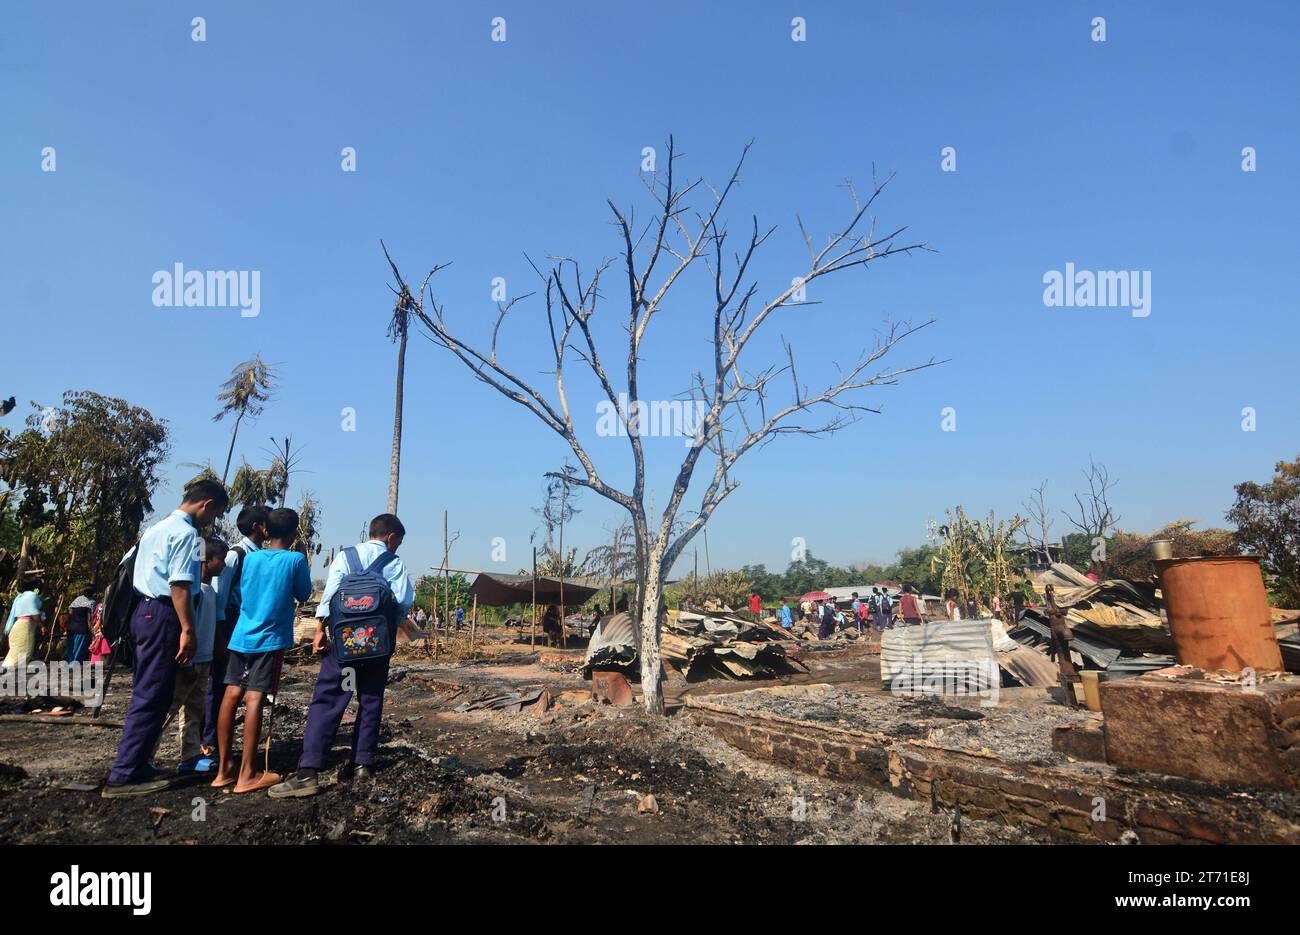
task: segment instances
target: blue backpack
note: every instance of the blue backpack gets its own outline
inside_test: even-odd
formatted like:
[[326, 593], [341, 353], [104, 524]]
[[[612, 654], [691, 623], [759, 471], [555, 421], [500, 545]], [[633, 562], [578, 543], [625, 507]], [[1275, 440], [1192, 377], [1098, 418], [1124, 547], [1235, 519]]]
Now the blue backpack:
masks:
[[349, 547], [342, 552], [347, 570], [330, 602], [330, 640], [332, 657], [341, 665], [353, 665], [390, 656], [394, 648], [397, 608], [390, 585], [381, 572], [397, 556], [387, 549], [368, 567], [362, 569], [356, 547]]

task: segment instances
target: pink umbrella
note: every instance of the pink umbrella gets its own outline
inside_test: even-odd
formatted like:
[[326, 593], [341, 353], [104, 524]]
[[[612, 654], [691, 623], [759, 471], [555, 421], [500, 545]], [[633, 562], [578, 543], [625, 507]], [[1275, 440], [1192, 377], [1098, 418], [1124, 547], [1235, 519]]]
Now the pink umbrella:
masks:
[[810, 591], [799, 598], [800, 602], [821, 600], [823, 601], [831, 599], [831, 595], [825, 591]]

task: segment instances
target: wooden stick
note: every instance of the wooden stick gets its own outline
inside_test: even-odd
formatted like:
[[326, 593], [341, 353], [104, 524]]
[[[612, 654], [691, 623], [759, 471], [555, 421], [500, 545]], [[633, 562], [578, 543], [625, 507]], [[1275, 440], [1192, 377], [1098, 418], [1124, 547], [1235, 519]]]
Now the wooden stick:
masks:
[[471, 625], [470, 644], [469, 651], [471, 656], [473, 656], [476, 631], [477, 603], [477, 595], [473, 595], [471, 613]]

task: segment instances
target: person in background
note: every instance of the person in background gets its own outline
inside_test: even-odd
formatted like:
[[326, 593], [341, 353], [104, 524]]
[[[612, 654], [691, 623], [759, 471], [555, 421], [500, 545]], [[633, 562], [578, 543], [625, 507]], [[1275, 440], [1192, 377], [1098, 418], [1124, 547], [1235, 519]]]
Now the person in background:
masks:
[[102, 626], [100, 621], [96, 620], [92, 639], [89, 646], [90, 663], [95, 664], [104, 664], [111, 654], [111, 647], [102, 632]]
[[147, 529], [134, 550], [133, 588], [141, 598], [131, 616], [130, 633], [134, 649], [132, 691], [115, 761], [102, 794], [107, 798], [157, 792], [171, 786], [171, 779], [158, 774], [149, 761], [156, 747], [173, 697], [178, 667], [190, 661], [196, 651], [195, 604], [200, 592], [203, 545], [197, 530], [215, 522], [228, 508], [228, 495], [222, 483], [214, 480], [198, 480], [186, 490], [180, 507]]
[[44, 618], [43, 605], [39, 594], [43, 582], [38, 576], [29, 576], [25, 581], [26, 589], [16, 597], [10, 609], [4, 631], [9, 640], [9, 650], [0, 668], [13, 669], [24, 667], [33, 656]]
[[886, 605], [888, 600], [879, 587], [873, 587], [870, 602], [873, 628], [879, 631], [885, 629], [889, 622], [886, 612]]
[[464, 611], [462, 606], [457, 606], [455, 609], [455, 626], [457, 630], [461, 629], [463, 625]]
[[793, 622], [791, 609], [788, 605], [786, 600], [782, 598], [778, 612], [778, 618], [781, 626], [786, 629], [791, 629]]
[[[233, 785], [235, 794], [255, 792], [279, 784], [284, 777], [268, 770], [260, 771], [255, 767], [266, 696], [276, 694], [284, 651], [294, 645], [295, 601], [306, 601], [312, 592], [308, 561], [302, 552], [292, 549], [299, 527], [299, 516], [293, 509], [281, 508], [271, 511], [267, 520], [268, 538], [263, 548], [249, 554], [243, 561], [240, 614], [231, 635], [225, 677], [226, 689], [218, 721], [218, 770], [211, 784], [215, 789]], [[244, 707], [242, 759], [236, 774], [233, 747], [237, 711], [242, 700]]]
[[96, 603], [93, 598], [93, 585], [87, 585], [82, 592], [70, 605], [66, 633], [66, 660], [69, 664], [83, 662], [87, 660], [91, 633], [91, 619]]
[[990, 609], [994, 617], [1000, 620], [1002, 619], [1002, 604], [1000, 596], [996, 593], [992, 595], [990, 603]]
[[762, 608], [760, 596], [756, 591], [749, 596], [749, 608], [751, 612], [756, 618], [760, 617]]
[[180, 745], [180, 760], [177, 773], [209, 773], [216, 765], [215, 759], [202, 753], [201, 738], [217, 623], [218, 595], [213, 583], [221, 574], [228, 549], [226, 542], [214, 537], [206, 537], [204, 541], [204, 558], [200, 587], [201, 595], [196, 617], [196, 648], [194, 658], [178, 670], [175, 689], [167, 720], [176, 719]]
[[905, 625], [918, 625], [925, 622], [923, 601], [914, 593], [911, 584], [904, 584], [902, 594], [899, 600], [899, 613]]
[[[860, 612], [863, 603], [859, 596], [858, 592], [854, 591], [852, 595], [851, 613], [852, 617], [855, 622], [860, 621], [862, 615]], [[861, 626], [859, 622], [859, 630]]]
[[542, 622], [543, 638], [551, 645], [559, 646], [562, 641], [563, 635], [560, 622], [559, 607], [551, 603], [545, 610]]
[[959, 596], [957, 590], [951, 588], [944, 594], [944, 603], [947, 619], [953, 621], [960, 620], [961, 616], [960, 607], [958, 599]]
[[818, 636], [819, 640], [826, 640], [835, 632], [835, 621], [833, 604], [829, 601], [817, 600], [819, 624], [819, 631]]
[[860, 633], [865, 633], [868, 627], [871, 615], [871, 605], [869, 601], [860, 599], [855, 602], [854, 609], [854, 614], [858, 628]]

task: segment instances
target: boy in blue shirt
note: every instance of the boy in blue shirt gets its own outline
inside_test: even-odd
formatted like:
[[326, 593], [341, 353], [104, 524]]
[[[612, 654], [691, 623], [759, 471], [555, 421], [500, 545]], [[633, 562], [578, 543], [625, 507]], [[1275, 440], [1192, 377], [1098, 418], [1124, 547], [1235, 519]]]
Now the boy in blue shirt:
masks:
[[[264, 547], [244, 557], [240, 584], [241, 600], [239, 617], [230, 636], [224, 690], [218, 724], [219, 769], [211, 786], [221, 788], [234, 784], [234, 793], [253, 792], [279, 783], [283, 777], [269, 771], [257, 772], [255, 764], [265, 696], [276, 692], [283, 652], [294, 645], [295, 601], [305, 601], [311, 594], [310, 570], [304, 553], [290, 550], [297, 537], [299, 518], [294, 510], [281, 508], [271, 511], [266, 523], [269, 536]], [[245, 705], [242, 759], [237, 775], [232, 752], [237, 710], [242, 699]]]
[[214, 587], [217, 594], [216, 620], [217, 626], [213, 648], [210, 684], [206, 701], [202, 734], [203, 756], [215, 757], [217, 744], [217, 726], [221, 703], [225, 693], [225, 675], [229, 640], [239, 615], [239, 582], [242, 569], [240, 562], [242, 557], [261, 548], [267, 537], [266, 524], [270, 510], [264, 504], [246, 505], [239, 514], [236, 525], [243, 538], [227, 551], [223, 569]]

